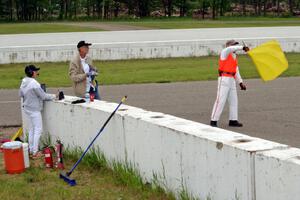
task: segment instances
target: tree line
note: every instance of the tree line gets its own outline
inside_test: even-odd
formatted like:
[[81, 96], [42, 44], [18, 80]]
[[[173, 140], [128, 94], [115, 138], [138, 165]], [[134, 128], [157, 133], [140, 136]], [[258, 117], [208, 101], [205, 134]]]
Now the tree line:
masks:
[[131, 18], [158, 17], [168, 17], [177, 16], [179, 17], [190, 16], [201, 19], [210, 18], [214, 19], [220, 16], [280, 16], [289, 16], [300, 15], [300, 0], [0, 0], [0, 21], [32, 21], [55, 20], [98, 19]]

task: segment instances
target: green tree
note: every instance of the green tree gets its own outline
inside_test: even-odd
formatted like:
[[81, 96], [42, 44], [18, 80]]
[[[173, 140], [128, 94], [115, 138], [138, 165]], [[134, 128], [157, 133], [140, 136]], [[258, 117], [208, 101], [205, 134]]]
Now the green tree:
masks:
[[189, 1], [187, 0], [175, 0], [174, 3], [174, 4], [179, 10], [180, 17], [182, 17], [186, 16], [189, 8]]

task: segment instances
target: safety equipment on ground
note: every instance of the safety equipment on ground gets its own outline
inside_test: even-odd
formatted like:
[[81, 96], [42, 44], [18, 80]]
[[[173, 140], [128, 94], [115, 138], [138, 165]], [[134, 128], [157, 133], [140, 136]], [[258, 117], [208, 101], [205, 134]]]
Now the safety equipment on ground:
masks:
[[63, 145], [60, 140], [57, 140], [57, 144], [55, 145], [56, 159], [56, 165], [55, 165], [57, 169], [64, 169], [63, 158]]
[[50, 147], [46, 147], [46, 149], [45, 147], [43, 151], [44, 155], [44, 161], [46, 168], [53, 168], [53, 154], [52, 156], [53, 152], [52, 149]]
[[4, 162], [4, 167], [9, 175], [10, 174], [20, 173], [24, 172], [25, 168], [24, 156], [23, 152], [22, 143], [18, 141], [13, 141], [11, 142], [7, 142], [2, 145], [4, 156], [3, 154]]

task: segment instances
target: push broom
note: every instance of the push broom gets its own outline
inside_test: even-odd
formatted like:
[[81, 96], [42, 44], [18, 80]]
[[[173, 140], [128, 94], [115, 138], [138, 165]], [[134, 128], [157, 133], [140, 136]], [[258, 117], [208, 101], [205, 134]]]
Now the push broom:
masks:
[[78, 160], [74, 165], [70, 171], [66, 172], [61, 172], [59, 176], [62, 179], [66, 182], [71, 186], [75, 186], [76, 184], [76, 180], [70, 177], [73, 172], [86, 154], [87, 152], [93, 144], [98, 137], [102, 132], [110, 120], [122, 104], [123, 103], [126, 101], [127, 97], [128, 96], [124, 96], [121, 101], [118, 105], [105, 122], [97, 134], [86, 149]]

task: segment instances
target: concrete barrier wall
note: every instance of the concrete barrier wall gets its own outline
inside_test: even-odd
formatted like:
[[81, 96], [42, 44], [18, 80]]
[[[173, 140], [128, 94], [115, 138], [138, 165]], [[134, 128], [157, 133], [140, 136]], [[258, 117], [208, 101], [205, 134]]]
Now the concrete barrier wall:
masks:
[[[193, 57], [213, 55], [217, 55], [224, 46], [224, 44], [227, 39], [202, 39], [200, 40], [178, 40], [143, 42], [144, 41], [132, 42], [124, 42], [102, 43], [94, 43], [91, 49], [91, 57], [95, 60], [111, 60], [134, 59], [156, 58], [179, 57]], [[27, 46], [13, 47], [15, 46], [7, 47], [0, 47], [0, 64], [11, 63], [45, 62], [50, 62], [69, 61], [77, 52], [73, 45], [55, 45]], [[244, 40], [250, 47], [254, 47], [264, 42], [272, 39], [276, 39], [281, 43], [282, 47], [285, 52], [300, 52], [300, 37], [284, 38], [268, 37], [266, 38], [239, 38], [239, 40]]]
[[[213, 127], [161, 113], [151, 112], [129, 106], [123, 105], [112, 119], [103, 133], [94, 145], [99, 147], [109, 161], [117, 161], [123, 163], [130, 163], [139, 171], [145, 182], [158, 181], [161, 185], [177, 194], [184, 188], [195, 197], [202, 199], [222, 200], [235, 199], [245, 200], [288, 199], [296, 199], [300, 194], [299, 188], [300, 184], [299, 171], [300, 162], [297, 157], [299, 150], [291, 150], [285, 145], [280, 144]], [[67, 101], [59, 102], [46, 102], [43, 115], [44, 131], [50, 134], [54, 139], [58, 138], [62, 140], [64, 144], [72, 148], [77, 147], [86, 148], [106, 119], [118, 104], [101, 101], [97, 101], [89, 104], [73, 105], [69, 103], [71, 97], [67, 97]], [[284, 155], [288, 155], [288, 161]], [[279, 190], [281, 194], [277, 195]]]
[[257, 199], [288, 200], [296, 200], [300, 199], [300, 193], [299, 189], [300, 185], [300, 149], [292, 148], [286, 149], [280, 149], [261, 152], [256, 155], [255, 162], [256, 186], [256, 193]]

